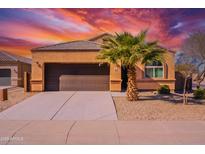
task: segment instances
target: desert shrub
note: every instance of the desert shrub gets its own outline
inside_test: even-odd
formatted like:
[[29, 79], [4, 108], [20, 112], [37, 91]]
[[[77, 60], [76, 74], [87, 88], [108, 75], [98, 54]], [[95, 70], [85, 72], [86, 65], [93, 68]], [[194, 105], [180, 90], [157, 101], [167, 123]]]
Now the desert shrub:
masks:
[[170, 89], [168, 85], [163, 85], [158, 89], [158, 93], [161, 94], [170, 94]]
[[205, 99], [205, 90], [201, 88], [199, 88], [195, 90], [193, 94], [195, 99]]

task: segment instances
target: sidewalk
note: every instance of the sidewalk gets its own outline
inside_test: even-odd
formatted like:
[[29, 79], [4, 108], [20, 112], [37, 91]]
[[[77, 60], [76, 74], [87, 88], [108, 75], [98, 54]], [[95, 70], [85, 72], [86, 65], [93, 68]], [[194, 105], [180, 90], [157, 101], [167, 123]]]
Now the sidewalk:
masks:
[[205, 121], [45, 121], [0, 121], [0, 144], [205, 144]]

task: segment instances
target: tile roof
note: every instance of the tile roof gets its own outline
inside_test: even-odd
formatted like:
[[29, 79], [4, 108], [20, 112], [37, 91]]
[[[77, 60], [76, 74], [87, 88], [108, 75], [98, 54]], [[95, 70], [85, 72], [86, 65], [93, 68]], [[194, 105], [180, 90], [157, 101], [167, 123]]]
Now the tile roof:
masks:
[[[35, 48], [30, 51], [55, 51], [59, 50], [64, 51], [99, 51], [101, 48], [101, 44], [96, 42], [99, 38], [102, 38], [106, 36], [112, 36], [112, 34], [108, 33], [103, 33], [101, 34], [96, 36], [88, 39], [86, 40], [79, 40], [67, 42], [51, 45]], [[175, 52], [168, 49], [169, 52], [174, 53], [176, 53]], [[163, 46], [162, 48], [164, 48]]]
[[101, 49], [100, 44], [92, 41], [82, 40], [78, 40], [80, 41], [74, 41], [62, 43], [41, 47], [37, 47], [39, 48], [32, 49], [32, 51], [45, 51], [50, 50], [48, 51], [57, 50], [76, 50], [85, 51], [92, 50], [97, 51]]
[[33, 63], [31, 62], [33, 61], [29, 58], [24, 57], [12, 54], [5, 51], [0, 51], [0, 62], [19, 62], [17, 61], [29, 64]]
[[46, 51], [50, 50], [48, 51], [61, 50], [74, 51], [78, 50], [83, 51], [97, 51], [101, 49], [101, 44], [100, 44], [94, 41], [96, 41], [96, 40], [105, 36], [111, 36], [111, 34], [107, 33], [103, 33], [101, 34], [86, 40], [79, 40], [73, 41], [62, 43], [51, 45], [35, 48], [30, 51]]
[[101, 34], [96, 36], [89, 39], [87, 40], [91, 41], [94, 41], [100, 38], [102, 38], [108, 36], [109, 37], [110, 36], [114, 36], [112, 34], [108, 33], [103, 33]]

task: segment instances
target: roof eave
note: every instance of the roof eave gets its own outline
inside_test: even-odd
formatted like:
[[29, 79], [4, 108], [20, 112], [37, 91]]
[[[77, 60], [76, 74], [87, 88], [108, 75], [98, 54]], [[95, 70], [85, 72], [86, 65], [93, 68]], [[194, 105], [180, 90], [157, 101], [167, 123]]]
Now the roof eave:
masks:
[[98, 51], [102, 49], [32, 49], [31, 52], [45, 51]]
[[106, 33], [108, 32], [104, 33], [103, 33], [94, 37], [89, 38], [88, 41], [94, 41], [102, 37], [107, 35], [108, 36], [114, 36], [110, 33]]

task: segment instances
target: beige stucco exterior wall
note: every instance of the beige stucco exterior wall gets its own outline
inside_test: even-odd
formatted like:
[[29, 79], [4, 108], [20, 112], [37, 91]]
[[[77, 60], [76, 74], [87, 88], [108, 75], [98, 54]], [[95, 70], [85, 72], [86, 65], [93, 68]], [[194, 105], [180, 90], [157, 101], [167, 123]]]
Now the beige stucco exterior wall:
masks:
[[[98, 52], [96, 51], [48, 51], [40, 51], [42, 52], [37, 51], [33, 51], [32, 54], [32, 61], [33, 59], [32, 66], [31, 86], [31, 91], [44, 91], [45, 87], [44, 88], [45, 83], [44, 78], [44, 69], [45, 63], [68, 63], [66, 64], [73, 63], [99, 63], [104, 61], [97, 60], [96, 57]], [[112, 64], [110, 66], [110, 90], [113, 91], [120, 91], [121, 89], [121, 71], [120, 67], [117, 67]]]
[[[33, 51], [32, 54], [32, 60], [33, 58], [32, 66], [31, 87], [32, 92], [33, 91], [44, 91], [44, 64], [47, 63], [99, 63], [104, 61], [97, 60], [96, 57], [98, 52], [96, 51], [42, 51]], [[137, 81], [137, 85], [138, 89], [145, 90], [156, 90], [161, 85], [169, 85], [170, 89], [174, 90], [175, 86], [175, 71], [174, 54], [167, 52], [164, 57], [165, 57], [164, 68], [164, 77], [159, 79], [155, 79], [147, 78], [144, 77], [144, 72], [145, 66], [140, 63], [136, 64], [137, 77], [136, 75]], [[121, 91], [121, 66], [117, 66], [111, 63], [110, 68], [110, 90], [113, 91]]]
[[165, 53], [164, 58], [165, 60], [163, 64], [164, 72], [164, 77], [162, 78], [145, 78], [144, 73], [145, 67], [146, 66], [140, 63], [137, 64], [136, 68], [137, 76], [136, 74], [137, 81], [137, 85], [138, 89], [147, 90], [154, 90], [159, 88], [161, 84], [162, 85], [168, 85], [172, 91], [173, 90], [175, 89], [175, 67], [174, 54], [170, 52], [166, 52], [166, 55]]

